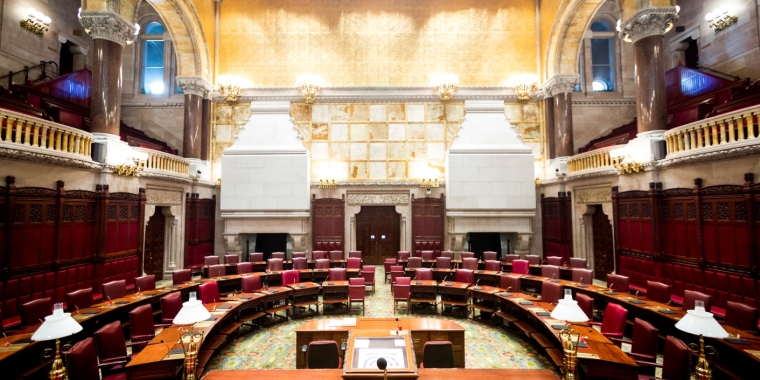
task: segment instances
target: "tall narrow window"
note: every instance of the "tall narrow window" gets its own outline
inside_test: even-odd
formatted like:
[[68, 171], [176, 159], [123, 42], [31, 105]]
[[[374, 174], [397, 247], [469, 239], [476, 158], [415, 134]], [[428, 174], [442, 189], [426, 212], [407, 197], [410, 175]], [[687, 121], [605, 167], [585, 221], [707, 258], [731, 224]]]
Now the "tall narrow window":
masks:
[[164, 74], [165, 66], [165, 51], [164, 53], [165, 41], [163, 40], [164, 26], [157, 22], [150, 22], [145, 26], [142, 41], [142, 83], [141, 87], [144, 94], [163, 94], [165, 90], [165, 78]]
[[[591, 38], [590, 43], [591, 43], [592, 85], [593, 92], [606, 92], [615, 90], [614, 55], [613, 39], [606, 37], [604, 38]], [[612, 27], [608, 22], [600, 20], [594, 22], [591, 26], [591, 32], [612, 32]]]

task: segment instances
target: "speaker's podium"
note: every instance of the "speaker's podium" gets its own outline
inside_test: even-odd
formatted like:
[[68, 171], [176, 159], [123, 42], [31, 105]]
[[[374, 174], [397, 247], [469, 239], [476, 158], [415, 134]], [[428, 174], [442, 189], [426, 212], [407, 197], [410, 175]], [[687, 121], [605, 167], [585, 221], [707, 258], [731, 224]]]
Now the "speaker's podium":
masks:
[[349, 331], [349, 343], [346, 354], [342, 377], [346, 380], [357, 379], [383, 379], [387, 370], [387, 378], [395, 380], [407, 379], [413, 380], [418, 378], [417, 366], [414, 352], [408, 331], [402, 331], [400, 335], [395, 330], [364, 330], [358, 329]]

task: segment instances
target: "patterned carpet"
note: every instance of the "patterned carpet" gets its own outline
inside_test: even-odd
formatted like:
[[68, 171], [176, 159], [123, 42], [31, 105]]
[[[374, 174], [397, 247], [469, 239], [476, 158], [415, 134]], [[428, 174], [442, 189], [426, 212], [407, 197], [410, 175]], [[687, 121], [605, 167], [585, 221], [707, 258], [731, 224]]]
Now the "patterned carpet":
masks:
[[[305, 322], [318, 318], [341, 318], [347, 315], [322, 316], [287, 322], [247, 334], [241, 330], [242, 336], [229, 344], [209, 361], [205, 370], [220, 369], [296, 369], [295, 330]], [[411, 316], [450, 319], [454, 320], [466, 329], [465, 338], [466, 368], [553, 369], [553, 365], [530, 344], [521, 340], [510, 332], [503, 329], [464, 319], [443, 317], [435, 314], [415, 314]], [[389, 284], [383, 284], [383, 268], [378, 266], [376, 291], [373, 296], [368, 287], [365, 301], [366, 309], [364, 317], [393, 317], [393, 303]], [[406, 308], [401, 303], [396, 316], [406, 317]], [[362, 317], [360, 307], [356, 305], [350, 317]]]

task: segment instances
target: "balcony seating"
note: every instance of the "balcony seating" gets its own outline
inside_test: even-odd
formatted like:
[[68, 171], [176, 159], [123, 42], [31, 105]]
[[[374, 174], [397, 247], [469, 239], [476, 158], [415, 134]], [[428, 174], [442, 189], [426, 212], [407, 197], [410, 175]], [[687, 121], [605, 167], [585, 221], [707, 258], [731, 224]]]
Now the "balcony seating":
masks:
[[364, 304], [365, 294], [366, 288], [364, 283], [364, 279], [360, 277], [357, 277], [349, 279], [349, 315], [354, 303], [361, 303], [362, 307], [362, 315], [364, 315], [365, 308]]
[[478, 268], [478, 259], [477, 259], [473, 257], [466, 257], [462, 259], [462, 263], [461, 267], [462, 269], [477, 270]]
[[417, 268], [415, 272], [415, 276], [416, 280], [433, 280], [433, 276], [432, 271], [430, 268]]
[[556, 256], [552, 256], [546, 258], [548, 264], [554, 266], [561, 266], [562, 264], [562, 257]]
[[497, 260], [485, 260], [484, 266], [484, 270], [491, 271], [501, 271], [501, 262]]
[[560, 277], [560, 268], [559, 266], [549, 265], [543, 265], [541, 269], [542, 271], [542, 276], [545, 277], [552, 279], [559, 279]]
[[122, 372], [109, 374], [102, 377], [100, 373], [97, 353], [95, 344], [93, 338], [88, 337], [72, 346], [67, 355], [67, 374], [69, 379], [84, 380], [124, 380], [127, 378], [126, 373]]
[[329, 271], [327, 280], [330, 281], [345, 281], [346, 279], [346, 274], [347, 272], [345, 268], [330, 268]]
[[420, 368], [455, 368], [453, 346], [450, 341], [427, 341], [423, 347], [423, 360], [420, 364]]
[[272, 252], [270, 259], [280, 259], [284, 261], [286, 256], [285, 252]]
[[425, 250], [421, 251], [421, 256], [424, 261], [430, 261], [434, 259], [434, 251], [430, 250]]
[[519, 255], [513, 254], [508, 254], [503, 256], [503, 262], [506, 264], [511, 264], [514, 260], [518, 260], [520, 257]]
[[727, 301], [726, 314], [724, 324], [745, 331], [753, 331], [757, 330], [758, 324], [758, 309], [741, 303], [731, 301]]
[[601, 325], [601, 333], [608, 338], [612, 339], [613, 338], [622, 339], [625, 329], [626, 320], [628, 312], [626, 309], [619, 305], [612, 303], [608, 303], [601, 323], [595, 322], [586, 322], [593, 325]]
[[205, 256], [204, 259], [204, 265], [206, 265], [207, 266], [220, 264], [219, 257], [220, 256]]
[[[704, 307], [706, 312], [711, 312], [711, 303], [712, 297], [706, 294], [697, 291], [685, 290], [684, 295], [682, 308], [685, 310], [693, 310], [695, 307], [695, 301], [700, 300], [704, 302]], [[726, 314], [720, 315], [722, 316]]]
[[498, 253], [494, 251], [484, 251], [483, 254], [483, 261], [494, 260], [498, 260]]
[[387, 279], [390, 278], [391, 268], [391, 266], [396, 264], [396, 259], [394, 258], [385, 258], [384, 261], [384, 283], [387, 283]]
[[402, 277], [403, 277], [405, 272], [403, 267], [398, 265], [393, 265], [389, 268], [391, 268], [391, 278], [390, 276], [391, 281], [391, 285], [396, 284], [397, 278]]
[[422, 258], [420, 257], [410, 257], [408, 261], [407, 268], [410, 269], [421, 268], [422, 266]]
[[224, 255], [224, 263], [227, 264], [236, 264], [239, 262], [239, 258], [238, 255]]
[[406, 302], [407, 306], [407, 313], [409, 312], [410, 286], [410, 277], [399, 277], [395, 279], [396, 283], [392, 284], [393, 295], [394, 299], [394, 315], [395, 315], [399, 302]]
[[541, 299], [542, 302], [546, 302], [552, 304], [556, 304], [562, 296], [563, 285], [547, 281], [542, 282]]
[[613, 274], [607, 274], [607, 287], [614, 291], [621, 292], [629, 292], [629, 277], [625, 276]]
[[323, 258], [325, 259], [319, 259], [315, 260], [315, 269], [329, 269], [330, 267], [330, 263], [329, 259]]
[[210, 278], [214, 278], [224, 276], [226, 273], [226, 266], [223, 264], [218, 264], [214, 265], [210, 265], [208, 268], [208, 277]]
[[112, 300], [126, 296], [126, 284], [125, 280], [118, 280], [105, 283], [102, 285], [103, 291], [102, 290], [103, 299], [108, 300]]
[[242, 293], [251, 293], [259, 291], [262, 288], [260, 276], [255, 274], [249, 276], [243, 277], [241, 281]]
[[398, 260], [400, 261], [404, 260], [408, 260], [410, 256], [410, 252], [408, 251], [398, 251]]
[[473, 270], [465, 269], [457, 269], [455, 275], [455, 281], [458, 282], [463, 282], [471, 284], [474, 284], [474, 272]]
[[326, 251], [313, 251], [312, 256], [312, 260], [317, 261], [315, 260], [324, 259], [328, 259], [328, 252]]
[[253, 262], [263, 262], [264, 260], [264, 254], [260, 252], [255, 252], [250, 254], [250, 261]]
[[23, 327], [34, 326], [44, 321], [44, 318], [52, 313], [52, 298], [46, 297], [27, 302], [21, 305], [20, 313], [21, 317], [21, 326]]
[[441, 256], [441, 257], [436, 258], [435, 268], [440, 269], [451, 269], [451, 258], [445, 256]]
[[308, 265], [307, 260], [305, 257], [296, 257], [292, 259], [292, 268], [295, 270], [301, 270], [308, 269]]
[[171, 323], [181, 309], [183, 301], [182, 300], [182, 296], [180, 292], [173, 292], [161, 298], [161, 302], [162, 320], [163, 323]]
[[529, 262], [526, 260], [521, 260], [517, 259], [512, 261], [513, 267], [512, 272], [516, 274], [525, 275], [529, 274]]
[[301, 282], [300, 281], [300, 272], [297, 270], [287, 270], [282, 272], [282, 286], [286, 286]]
[[473, 252], [462, 252], [461, 255], [461, 259], [468, 258], [475, 258], [475, 253]]
[[360, 269], [362, 260], [360, 258], [354, 257], [349, 257], [346, 262], [346, 268], [349, 269]]
[[214, 282], [208, 282], [201, 285], [199, 287], [200, 298], [203, 304], [210, 304], [215, 303], [220, 301], [220, 296], [217, 282], [213, 281]]
[[660, 282], [651, 281], [647, 281], [647, 298], [655, 302], [666, 304], [671, 301], [671, 286]]
[[344, 260], [344, 255], [343, 251], [329, 251], [329, 257], [330, 261], [339, 261]]
[[414, 248], [415, 256], [419, 256], [422, 257], [422, 251], [432, 251], [432, 257], [430, 260], [440, 256], [441, 254], [442, 245], [440, 241], [416, 241], [412, 244], [414, 244]]
[[517, 292], [520, 291], [519, 278], [514, 276], [504, 274], [500, 276], [500, 280], [499, 287], [507, 290], [508, 291], [513, 291]]
[[440, 257], [447, 257], [453, 259], [454, 257], [454, 252], [452, 251], [442, 251]]
[[291, 255], [291, 259], [300, 258], [306, 258], [307, 256], [307, 252], [292, 252]]
[[593, 282], [593, 271], [589, 269], [573, 268], [572, 271], [572, 281], [584, 284], [591, 285]]
[[281, 258], [272, 258], [267, 260], [267, 271], [273, 272], [274, 271], [282, 271], [283, 269], [283, 259]]
[[245, 262], [241, 263], [237, 263], [236, 266], [236, 274], [241, 275], [239, 274], [252, 273], [253, 271], [253, 264], [250, 262]]
[[539, 265], [541, 264], [541, 260], [540, 256], [536, 255], [526, 255], [525, 258], [529, 263], [529, 265]]
[[349, 258], [359, 258], [361, 261], [362, 257], [362, 252], [360, 251], [349, 251]]
[[570, 267], [573, 268], [579, 268], [586, 269], [587, 267], [587, 259], [583, 258], [577, 258], [574, 257], [570, 258]]
[[[130, 332], [130, 339], [132, 343], [142, 342], [146, 342], [146, 343], [155, 337], [155, 331], [157, 326], [154, 323], [152, 305], [142, 305], [129, 312]], [[166, 328], [172, 324], [162, 324], [157, 327]], [[136, 346], [133, 350], [133, 353], [139, 347], [141, 350], [141, 346]]]
[[147, 291], [156, 289], [155, 275], [145, 275], [143, 276], [137, 277], [133, 280], [135, 280], [135, 287], [139, 293], [140, 292]]
[[375, 286], [375, 280], [376, 266], [364, 266], [361, 271], [361, 275], [364, 281], [364, 286], [370, 286], [372, 289], [372, 293], [374, 296]]
[[93, 297], [91, 288], [87, 288], [85, 289], [81, 289], [71, 292], [67, 294], [67, 308], [68, 312], [73, 312], [79, 309], [83, 309], [91, 307], [93, 304]]
[[590, 319], [588, 320], [593, 320], [594, 299], [587, 295], [582, 293], [575, 293], [575, 300], [577, 301], [578, 305], [584, 313]]

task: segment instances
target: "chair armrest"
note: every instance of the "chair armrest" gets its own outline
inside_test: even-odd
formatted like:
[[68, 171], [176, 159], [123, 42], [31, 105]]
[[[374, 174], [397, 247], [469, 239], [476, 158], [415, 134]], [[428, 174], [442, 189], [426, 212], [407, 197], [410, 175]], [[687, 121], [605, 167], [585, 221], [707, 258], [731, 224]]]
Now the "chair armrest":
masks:
[[596, 326], [600, 326], [603, 324], [599, 322], [595, 322], [589, 321], [588, 322], [584, 322], [586, 323], [593, 326], [596, 325]]
[[616, 338], [612, 337], [608, 337], [608, 339], [614, 342], [615, 344], [620, 345], [623, 343], [625, 343], [632, 344], [632, 340]]
[[122, 365], [128, 363], [130, 359], [129, 355], [127, 357], [116, 359], [111, 359], [99, 363], [99, 367], [106, 366]]
[[663, 367], [663, 364], [661, 363], [652, 362], [637, 360], [634, 359], [634, 360], [637, 364], [638, 365], [643, 365], [657, 367]]

